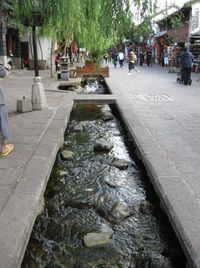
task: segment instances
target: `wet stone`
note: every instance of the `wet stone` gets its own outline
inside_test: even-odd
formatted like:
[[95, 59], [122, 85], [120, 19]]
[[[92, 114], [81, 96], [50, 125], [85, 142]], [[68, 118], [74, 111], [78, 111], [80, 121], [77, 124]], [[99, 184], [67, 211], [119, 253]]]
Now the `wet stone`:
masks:
[[139, 207], [139, 212], [146, 214], [150, 214], [151, 212], [151, 207], [149, 202], [145, 201], [146, 202], [141, 203]]
[[74, 131], [83, 131], [84, 128], [82, 124], [78, 124], [74, 126]]
[[64, 146], [69, 146], [71, 144], [70, 141], [64, 141]]
[[115, 218], [118, 221], [120, 221], [128, 217], [132, 214], [130, 210], [121, 203], [118, 202], [114, 208], [113, 209], [111, 213], [111, 216]]
[[129, 164], [129, 162], [125, 160], [121, 159], [118, 159], [114, 161], [113, 164], [113, 165], [121, 170], [126, 170], [128, 168]]
[[115, 196], [109, 193], [105, 193], [105, 194], [97, 196], [94, 201], [94, 206], [95, 204], [96, 209], [100, 215], [101, 215], [109, 221], [109, 218], [108, 220], [107, 216], [112, 210], [112, 209], [116, 204], [118, 200], [117, 200]]
[[63, 150], [61, 153], [61, 157], [65, 160], [69, 160], [73, 158], [74, 153], [71, 151], [67, 150]]
[[112, 234], [108, 232], [103, 232], [99, 233], [89, 233], [85, 236], [84, 237], [84, 242], [87, 248], [88, 247], [100, 246], [108, 244], [113, 240], [111, 238]]
[[111, 187], [114, 188], [116, 188], [120, 186], [114, 181], [110, 180], [106, 180], [106, 184]]
[[97, 140], [96, 141], [94, 145], [94, 150], [97, 151], [104, 151], [108, 152], [113, 148], [113, 144], [112, 143], [107, 141], [102, 138]]
[[105, 121], [109, 121], [113, 119], [113, 117], [112, 113], [108, 112], [104, 112], [106, 113], [103, 115], [103, 120]]
[[59, 176], [64, 176], [68, 174], [66, 171], [59, 171]]

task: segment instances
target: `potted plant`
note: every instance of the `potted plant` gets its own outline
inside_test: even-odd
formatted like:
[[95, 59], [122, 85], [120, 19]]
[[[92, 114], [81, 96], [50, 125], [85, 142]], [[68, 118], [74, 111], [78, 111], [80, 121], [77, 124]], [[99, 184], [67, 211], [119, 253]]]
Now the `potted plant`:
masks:
[[85, 62], [85, 66], [83, 68], [79, 67], [77, 67], [76, 72], [77, 76], [90, 75], [101, 75], [105, 77], [108, 77], [109, 75], [109, 67], [107, 66], [101, 66], [101, 62], [102, 54], [100, 50], [94, 50], [89, 52], [89, 56], [86, 60]]

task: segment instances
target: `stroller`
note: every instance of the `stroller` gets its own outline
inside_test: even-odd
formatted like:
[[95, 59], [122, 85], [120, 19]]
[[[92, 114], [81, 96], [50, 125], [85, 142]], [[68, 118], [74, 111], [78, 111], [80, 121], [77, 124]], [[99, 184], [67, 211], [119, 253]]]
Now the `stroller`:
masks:
[[[177, 74], [177, 82], [183, 84], [184, 83], [183, 74], [183, 70], [180, 68], [179, 72]], [[190, 86], [192, 83], [192, 82], [191, 77], [188, 83]]]

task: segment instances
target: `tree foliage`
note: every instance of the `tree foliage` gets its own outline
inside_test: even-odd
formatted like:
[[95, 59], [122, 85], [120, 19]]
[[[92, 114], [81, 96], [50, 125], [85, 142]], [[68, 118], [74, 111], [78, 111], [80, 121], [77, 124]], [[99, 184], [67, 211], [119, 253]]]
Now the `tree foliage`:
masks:
[[[39, 10], [44, 17], [43, 24], [40, 28], [40, 33], [45, 36], [48, 36], [57, 41], [64, 41], [69, 44], [73, 40], [78, 41], [79, 45], [87, 48], [87, 49], [96, 53], [118, 40], [122, 40], [133, 28], [136, 32], [138, 27], [135, 27], [134, 16], [134, 12], [130, 9], [135, 5], [135, 9], [140, 11], [140, 15], [145, 21], [148, 14], [153, 13], [151, 0], [69, 0], [13, 0], [15, 16], [18, 22], [21, 27], [29, 22], [29, 24], [33, 23], [32, 18], [34, 8], [35, 9]], [[146, 32], [145, 25], [149, 26], [144, 23], [139, 32], [142, 34], [142, 28]]]

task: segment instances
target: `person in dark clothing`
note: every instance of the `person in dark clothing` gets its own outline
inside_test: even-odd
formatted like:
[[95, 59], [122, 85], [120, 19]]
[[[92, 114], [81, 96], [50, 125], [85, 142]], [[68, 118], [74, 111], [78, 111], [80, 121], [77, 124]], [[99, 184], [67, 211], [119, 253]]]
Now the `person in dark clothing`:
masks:
[[140, 61], [140, 66], [142, 66], [144, 62], [144, 52], [142, 51], [141, 50], [139, 55]]
[[116, 68], [118, 60], [118, 53], [116, 49], [112, 52], [112, 59], [114, 67]]
[[57, 53], [55, 56], [55, 68], [56, 72], [59, 71], [60, 67], [59, 68], [60, 63], [60, 59], [61, 57], [60, 53]]
[[189, 84], [190, 86], [192, 81], [191, 78], [192, 65], [194, 58], [194, 57], [192, 53], [187, 50], [187, 48], [185, 48], [184, 51], [181, 56], [181, 62], [180, 60], [181, 65], [182, 77], [184, 84], [184, 85], [188, 85]]
[[151, 50], [149, 49], [147, 52], [146, 58], [147, 66], [150, 66], [152, 58]]

